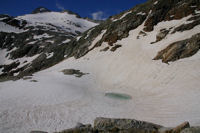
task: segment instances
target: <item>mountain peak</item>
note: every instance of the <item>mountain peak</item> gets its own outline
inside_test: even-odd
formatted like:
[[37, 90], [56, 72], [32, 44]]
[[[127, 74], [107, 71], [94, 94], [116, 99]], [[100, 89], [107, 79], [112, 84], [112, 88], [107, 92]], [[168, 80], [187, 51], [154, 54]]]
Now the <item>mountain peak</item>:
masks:
[[80, 15], [69, 10], [65, 10], [67, 9], [64, 10], [60, 12], [65, 12], [69, 14], [75, 15], [76, 17], [81, 18], [81, 16]]
[[32, 14], [42, 13], [47, 12], [52, 12], [50, 10], [44, 7], [40, 7], [36, 8], [35, 10], [33, 10]]

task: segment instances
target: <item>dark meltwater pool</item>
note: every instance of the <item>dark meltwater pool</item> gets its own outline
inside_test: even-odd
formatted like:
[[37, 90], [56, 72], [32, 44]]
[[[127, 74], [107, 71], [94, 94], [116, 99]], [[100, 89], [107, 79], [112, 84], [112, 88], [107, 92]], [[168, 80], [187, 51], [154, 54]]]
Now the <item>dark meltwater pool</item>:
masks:
[[129, 100], [133, 98], [129, 95], [120, 93], [116, 93], [110, 92], [112, 93], [105, 93], [105, 96], [110, 98], [122, 100]]

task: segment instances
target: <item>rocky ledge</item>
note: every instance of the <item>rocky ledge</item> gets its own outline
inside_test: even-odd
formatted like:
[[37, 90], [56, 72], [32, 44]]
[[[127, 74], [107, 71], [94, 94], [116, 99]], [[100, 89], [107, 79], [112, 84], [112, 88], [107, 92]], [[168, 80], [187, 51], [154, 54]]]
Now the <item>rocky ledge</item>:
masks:
[[[143, 121], [139, 121], [134, 119], [119, 119], [105, 118], [99, 117], [94, 120], [94, 124], [93, 128], [91, 124], [86, 124], [86, 125], [79, 123], [78, 123], [76, 127], [58, 132], [54, 132], [57, 133], [200, 133], [200, 127], [190, 127], [190, 126], [189, 122], [185, 122], [175, 127], [166, 127], [159, 125]], [[46, 133], [48, 132], [40, 131], [32, 131], [29, 133]]]

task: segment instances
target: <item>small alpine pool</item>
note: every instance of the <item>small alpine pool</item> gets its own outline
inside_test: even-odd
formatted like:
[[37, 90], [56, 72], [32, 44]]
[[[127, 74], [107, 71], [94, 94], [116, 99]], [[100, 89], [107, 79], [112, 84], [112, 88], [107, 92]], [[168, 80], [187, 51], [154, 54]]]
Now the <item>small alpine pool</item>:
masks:
[[117, 93], [109, 92], [111, 93], [105, 93], [105, 96], [110, 98], [122, 100], [129, 100], [133, 98], [131, 96], [127, 94]]

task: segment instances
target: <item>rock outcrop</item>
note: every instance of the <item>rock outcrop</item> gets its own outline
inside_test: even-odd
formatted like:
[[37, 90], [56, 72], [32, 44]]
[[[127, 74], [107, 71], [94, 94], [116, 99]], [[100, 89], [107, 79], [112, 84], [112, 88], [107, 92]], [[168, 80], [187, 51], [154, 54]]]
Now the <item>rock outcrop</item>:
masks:
[[[59, 132], [54, 132], [57, 133], [199, 133], [200, 129], [199, 127], [190, 127], [190, 126], [189, 122], [185, 122], [175, 127], [164, 127], [160, 125], [154, 124], [149, 122], [134, 120], [136, 119], [121, 119], [105, 118], [99, 117], [94, 120], [94, 127], [90, 124], [85, 125], [80, 123], [78, 123], [76, 127], [69, 129], [64, 130]], [[32, 131], [31, 133], [36, 133]]]
[[191, 128], [187, 128], [181, 131], [180, 133], [200, 133], [200, 127], [189, 127]]
[[199, 51], [200, 47], [200, 34], [197, 34], [188, 39], [176, 42], [171, 44], [163, 50], [162, 50], [159, 52], [158, 53], [154, 59], [154, 60], [158, 60], [160, 59], [163, 61], [161, 62], [167, 63], [171, 61], [176, 61], [176, 60], [192, 56], [193, 55]]
[[50, 10], [44, 7], [39, 7], [35, 9], [32, 13], [33, 14], [41, 13], [48, 12], [52, 12]]
[[119, 132], [137, 132], [152, 132], [157, 132], [159, 128], [163, 127], [162, 126], [151, 123], [146, 122], [142, 121], [140, 121], [132, 119], [118, 119], [102, 118], [96, 118], [94, 122], [94, 129], [99, 130], [97, 131], [101, 133], [112, 132], [110, 133]]

